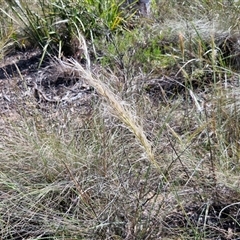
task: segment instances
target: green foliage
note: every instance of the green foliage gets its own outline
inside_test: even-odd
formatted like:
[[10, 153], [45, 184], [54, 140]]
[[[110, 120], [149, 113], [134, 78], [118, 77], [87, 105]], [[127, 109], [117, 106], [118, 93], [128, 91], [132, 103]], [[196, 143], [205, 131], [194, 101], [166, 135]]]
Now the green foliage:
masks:
[[100, 58], [101, 62], [104, 66], [108, 66], [113, 69], [117, 67], [123, 68], [126, 70], [135, 69], [139, 67], [145, 72], [157, 71], [160, 69], [168, 69], [172, 67], [176, 64], [175, 56], [171, 45], [165, 45], [162, 43], [163, 37], [162, 35], [152, 36], [145, 35], [142, 31], [136, 28], [130, 31], [125, 31], [120, 34], [116, 34], [109, 39], [106, 48], [106, 40], [101, 40], [96, 43], [99, 47], [99, 49], [103, 49], [105, 47], [103, 56]]
[[176, 64], [176, 62], [172, 53], [173, 52], [167, 51], [170, 49], [166, 46], [162, 46], [161, 41], [161, 37], [157, 36], [156, 38], [149, 39], [144, 45], [143, 47], [139, 49], [136, 53], [135, 59], [139, 61], [139, 65], [141, 62], [143, 65], [143, 69], [148, 72], [155, 69], [171, 68], [172, 67]]
[[39, 7], [35, 8], [27, 2], [12, 1], [7, 2], [11, 8], [13, 15], [9, 14], [2, 10], [10, 19], [16, 23], [21, 25], [29, 40], [33, 44], [37, 44], [43, 49], [46, 54], [47, 52], [54, 53], [60, 53], [62, 49], [66, 56], [73, 54], [74, 49], [71, 49], [71, 41], [74, 36], [78, 36], [81, 31], [87, 38], [92, 39], [96, 37], [104, 36], [120, 28], [123, 21], [122, 13], [120, 9], [121, 3], [117, 4], [116, 1], [110, 0], [100, 1], [63, 0], [45, 1], [41, 0], [38, 2]]
[[9, 14], [10, 10], [5, 1], [2, 1], [0, 0], [0, 39], [0, 58], [1, 58], [7, 53], [8, 49], [11, 44], [10, 40], [12, 35], [14, 34], [14, 30], [13, 23], [10, 18], [6, 18], [6, 15], [1, 13], [4, 12], [7, 14]]

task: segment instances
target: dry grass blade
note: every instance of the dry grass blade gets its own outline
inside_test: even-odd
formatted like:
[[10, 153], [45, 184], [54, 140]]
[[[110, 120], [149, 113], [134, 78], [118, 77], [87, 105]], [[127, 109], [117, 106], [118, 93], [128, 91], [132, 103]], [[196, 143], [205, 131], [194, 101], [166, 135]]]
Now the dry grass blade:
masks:
[[86, 70], [82, 67], [80, 63], [73, 59], [67, 60], [69, 62], [59, 61], [61, 67], [69, 72], [74, 72], [75, 75], [80, 76], [92, 86], [94, 87], [99, 94], [107, 100], [108, 104], [111, 108], [117, 117], [132, 131], [139, 141], [141, 145], [144, 149], [150, 162], [160, 171], [160, 167], [156, 161], [152, 149], [151, 144], [148, 140], [144, 132], [142, 127], [136, 122], [135, 118], [129, 109], [121, 103], [116, 95], [102, 82], [98, 79], [93, 77], [92, 73], [88, 70]]

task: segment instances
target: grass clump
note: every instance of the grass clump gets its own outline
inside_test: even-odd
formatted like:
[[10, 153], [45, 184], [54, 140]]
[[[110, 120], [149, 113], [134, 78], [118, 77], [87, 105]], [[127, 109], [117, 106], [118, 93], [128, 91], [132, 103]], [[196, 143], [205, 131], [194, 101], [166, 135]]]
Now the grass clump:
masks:
[[[7, 135], [2, 135], [5, 144], [0, 153], [4, 158], [4, 166], [1, 170], [2, 174], [1, 179], [4, 192], [8, 197], [1, 203], [6, 206], [2, 224], [2, 238], [8, 238], [27, 237], [31, 234], [41, 239], [54, 237], [75, 238], [95, 238], [99, 239], [114, 236], [126, 236], [126, 234], [133, 234], [140, 237], [148, 234], [146, 229], [141, 229], [141, 224], [149, 224], [152, 220], [147, 216], [142, 215], [140, 208], [143, 203], [139, 194], [152, 196], [150, 190], [143, 186], [151, 179], [147, 172], [152, 171], [148, 161], [140, 162], [136, 159], [141, 158], [141, 149], [135, 142], [134, 137], [120, 126], [110, 126], [102, 120], [101, 111], [96, 109], [90, 119], [83, 120], [76, 115], [74, 121], [70, 120], [66, 131], [60, 133], [59, 129], [54, 126], [52, 118], [47, 121], [40, 118], [41, 125], [44, 124], [44, 128], [37, 128], [34, 118], [28, 122], [21, 118], [24, 129], [20, 126], [4, 125], [12, 136], [10, 140]], [[135, 172], [134, 168], [141, 169], [142, 174], [146, 171], [146, 178], [140, 174]], [[143, 181], [141, 193], [138, 194], [139, 180]], [[8, 215], [8, 208], [13, 213], [18, 210], [18, 216]], [[125, 193], [133, 205], [126, 204]], [[133, 224], [134, 228], [127, 231], [128, 224]], [[129, 155], [128, 159], [124, 159], [125, 154]], [[5, 216], [11, 218], [10, 223]], [[17, 143], [24, 144], [22, 148]], [[157, 173], [154, 178], [159, 179]], [[128, 146], [123, 144], [128, 142]], [[154, 194], [153, 198], [159, 194]], [[38, 224], [42, 225], [35, 228]]]
[[115, 1], [107, 0], [103, 2], [101, 1], [57, 1], [39, 1], [39, 7], [37, 8], [27, 2], [11, 1], [8, 2], [8, 6], [13, 14], [8, 13], [3, 8], [0, 10], [16, 24], [21, 27], [28, 39], [27, 40], [30, 45], [38, 45], [44, 52], [44, 54], [49, 53], [60, 55], [62, 53], [66, 56], [73, 56], [78, 49], [74, 48], [74, 38], [79, 35], [79, 31], [84, 33], [86, 37], [93, 40], [95, 37], [109, 34], [113, 31], [120, 29], [124, 20], [124, 15], [120, 8], [122, 4]]

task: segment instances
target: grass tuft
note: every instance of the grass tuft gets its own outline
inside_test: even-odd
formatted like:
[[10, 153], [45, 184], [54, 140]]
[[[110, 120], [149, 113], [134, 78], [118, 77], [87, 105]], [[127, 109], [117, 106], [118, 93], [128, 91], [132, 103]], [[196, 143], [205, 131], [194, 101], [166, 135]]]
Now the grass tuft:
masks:
[[91, 74], [90, 70], [86, 70], [75, 60], [69, 60], [69, 62], [60, 62], [61, 66], [65, 71], [70, 72], [74, 72], [74, 75], [82, 77], [89, 85], [93, 86], [100, 95], [106, 99], [115, 116], [116, 116], [124, 123], [127, 128], [132, 131], [141, 144], [145, 151], [151, 163], [159, 170], [160, 168], [155, 160], [151, 145], [147, 139], [142, 127], [136, 122], [136, 118], [130, 111], [122, 101], [105, 85], [101, 81], [100, 79], [95, 79]]

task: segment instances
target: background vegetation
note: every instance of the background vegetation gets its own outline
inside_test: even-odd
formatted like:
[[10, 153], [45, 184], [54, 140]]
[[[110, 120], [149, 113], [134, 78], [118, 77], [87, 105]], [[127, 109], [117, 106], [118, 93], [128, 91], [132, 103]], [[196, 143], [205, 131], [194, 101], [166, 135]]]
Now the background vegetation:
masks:
[[[33, 52], [41, 52], [34, 73], [19, 70], [0, 80], [1, 87], [0, 166], [0, 230], [1, 239], [237, 239], [240, 234], [239, 196], [240, 117], [239, 84], [240, 52], [239, 21], [240, 1], [224, 1], [198, 0], [194, 1], [160, 0], [152, 1], [152, 11], [150, 16], [142, 16], [138, 11], [135, 3], [128, 5], [121, 1], [106, 0], [102, 1], [41, 0], [37, 1], [0, 1], [0, 55], [5, 66], [11, 56]], [[87, 89], [82, 98], [74, 98], [71, 94], [78, 94], [82, 88]], [[59, 92], [63, 89], [70, 91], [63, 97]]]

